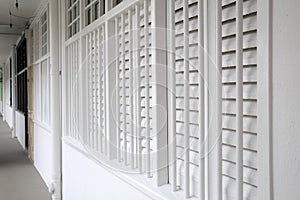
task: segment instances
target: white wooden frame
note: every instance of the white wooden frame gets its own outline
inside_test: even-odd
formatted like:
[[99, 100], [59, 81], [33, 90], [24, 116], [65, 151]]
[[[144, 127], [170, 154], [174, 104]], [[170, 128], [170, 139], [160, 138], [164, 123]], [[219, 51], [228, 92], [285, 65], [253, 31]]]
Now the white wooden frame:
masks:
[[272, 0], [266, 0], [264, 1], [258, 1], [258, 42], [259, 46], [257, 54], [258, 54], [258, 97], [260, 98], [258, 102], [258, 132], [261, 134], [258, 134], [258, 180], [259, 189], [258, 190], [258, 199], [264, 199], [269, 200], [274, 199], [273, 192], [273, 182], [272, 149], [272, 127], [273, 123], [272, 114], [273, 116], [272, 107], [272, 53], [271, 55], [272, 49]]
[[[272, 199], [272, 191], [271, 140], [271, 103], [270, 99], [271, 93], [271, 84], [270, 51], [271, 47], [270, 40], [270, 1], [258, 3], [258, 31], [258, 44], [265, 48], [259, 48], [258, 55], [258, 65], [267, 66], [269, 67], [258, 67], [258, 82], [259, 94], [258, 115], [260, 119], [258, 126], [258, 132], [267, 134], [258, 134], [259, 164], [259, 180], [258, 199]], [[211, 169], [205, 172], [206, 177], [205, 180], [205, 199], [213, 198], [222, 199], [222, 183], [220, 179], [222, 172], [220, 157], [222, 152], [218, 138], [220, 133], [222, 120], [219, 116], [223, 106], [219, 103], [221, 88], [217, 87], [221, 84], [220, 71], [207, 69], [214, 66], [209, 60], [214, 60], [218, 63], [223, 62], [217, 58], [218, 56], [217, 51], [220, 46], [215, 46], [218, 42], [217, 38], [209, 37], [212, 33], [216, 33], [220, 35], [220, 30], [215, 27], [218, 23], [216, 13], [217, 8], [216, 1], [210, 1], [204, 0], [204, 8], [209, 10], [205, 15], [204, 27], [210, 29], [205, 33], [205, 49], [211, 57], [205, 56], [205, 65], [206, 75], [209, 80], [209, 88], [216, 100], [213, 104], [217, 110], [212, 109], [205, 114], [205, 133], [211, 132], [207, 139], [209, 140], [204, 153], [210, 153], [208, 151], [215, 141], [218, 141], [216, 151], [213, 150], [205, 160], [205, 169]], [[84, 27], [80, 25], [82, 29], [75, 35], [68, 39], [64, 43], [63, 48], [68, 45], [78, 40], [83, 44], [82, 38], [96, 27], [104, 25], [106, 30], [106, 38], [114, 34], [116, 29], [114, 23], [115, 16], [125, 11], [130, 7], [134, 6], [138, 1], [131, 1], [127, 0], [122, 2], [122, 6], [117, 6], [90, 24], [92, 25]], [[106, 131], [109, 133], [107, 137], [113, 140], [117, 135], [118, 131], [113, 120], [113, 114], [117, 112], [111, 105], [106, 104]], [[107, 70], [106, 77], [106, 102], [114, 101], [111, 90], [113, 89], [116, 83], [115, 70]], [[106, 66], [114, 65], [113, 57], [116, 52], [112, 44], [117, 42], [113, 39], [106, 41], [106, 52], [111, 52], [106, 55]], [[167, 183], [167, 179], [168, 169], [164, 169], [158, 173], [157, 185], [162, 185]], [[156, 83], [166, 84], [164, 78], [167, 72], [160, 69], [156, 68]], [[108, 146], [108, 153], [109, 159], [115, 159], [118, 155], [114, 145]], [[161, 12], [162, 16], [153, 16], [154, 24], [158, 26], [164, 26], [166, 22], [158, 20], [164, 16], [164, 12]], [[160, 33], [160, 38], [155, 38], [155, 42], [154, 47], [161, 45], [164, 50], [166, 44], [157, 42], [164, 38], [166, 33]], [[151, 0], [155, 3], [152, 11], [157, 12], [161, 9], [168, 10], [155, 0]], [[168, 159], [164, 151], [157, 166], [163, 166]], [[156, 140], [162, 145], [167, 143], [166, 138], [167, 132], [165, 128], [165, 134]], [[162, 55], [156, 55], [156, 65], [166, 63]], [[166, 99], [156, 99], [157, 104], [164, 105], [167, 109], [167, 104]], [[217, 127], [208, 127], [208, 116], [212, 119], [212, 123], [217, 124]], [[83, 56], [85, 50], [80, 47], [79, 51]], [[83, 107], [80, 107], [81, 113], [87, 114]], [[239, 172], [239, 179], [241, 183], [242, 172]], [[63, 91], [67, 91], [65, 82], [63, 86]], [[86, 100], [81, 99], [80, 104], [85, 104]], [[84, 130], [86, 124], [83, 124], [80, 131]], [[82, 90], [86, 85], [82, 83], [80, 90]], [[64, 133], [68, 132], [67, 127], [64, 127]], [[157, 119], [160, 117], [156, 109], [156, 115]], [[156, 88], [156, 93], [163, 92]], [[208, 92], [206, 90], [205, 99], [207, 99]], [[66, 125], [66, 115], [63, 119]], [[63, 67], [63, 74], [67, 70]], [[156, 127], [158, 127], [159, 120], [157, 120]], [[114, 141], [110, 144], [116, 144], [118, 142]], [[169, 100], [170, 105], [175, 103]], [[82, 92], [81, 97], [87, 93]], [[80, 147], [75, 144], [76, 148], [80, 149]], [[64, 74], [64, 80], [68, 75]], [[64, 106], [68, 103], [64, 101]], [[175, 154], [170, 154], [172, 158]], [[240, 157], [238, 162], [242, 162]], [[109, 9], [106, 3], [106, 9]], [[239, 145], [241, 148], [241, 139]], [[175, 186], [172, 190], [176, 190]], [[62, 98], [65, 100], [66, 96]], [[265, 178], [267, 174], [267, 181]], [[170, 74], [169, 78], [172, 79]], [[82, 22], [82, 16], [80, 21]], [[87, 75], [83, 73], [83, 76]]]

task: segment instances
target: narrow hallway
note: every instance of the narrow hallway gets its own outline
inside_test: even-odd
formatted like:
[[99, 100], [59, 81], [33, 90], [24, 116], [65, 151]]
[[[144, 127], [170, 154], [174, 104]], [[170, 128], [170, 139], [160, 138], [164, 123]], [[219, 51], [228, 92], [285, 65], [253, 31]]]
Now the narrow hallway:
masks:
[[44, 200], [51, 199], [46, 186], [39, 174], [23, 150], [21, 146], [16, 139], [11, 139], [11, 132], [7, 124], [4, 122], [2, 117], [0, 117], [0, 200]]

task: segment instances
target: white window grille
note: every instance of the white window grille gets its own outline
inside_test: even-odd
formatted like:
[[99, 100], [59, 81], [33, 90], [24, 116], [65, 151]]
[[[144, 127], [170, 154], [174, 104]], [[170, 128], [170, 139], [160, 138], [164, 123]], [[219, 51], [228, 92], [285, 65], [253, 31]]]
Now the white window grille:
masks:
[[86, 65], [87, 69], [88, 91], [88, 127], [87, 144], [92, 148], [102, 153], [107, 154], [107, 145], [109, 141], [106, 140], [107, 136], [106, 137], [107, 132], [105, 130], [105, 109], [104, 105], [105, 101], [105, 81], [104, 52], [105, 30], [104, 26], [100, 26], [100, 27], [94, 30], [85, 36], [86, 46], [85, 44], [86, 52]]
[[42, 15], [41, 20], [41, 52], [42, 56], [46, 55], [48, 51], [48, 13], [46, 10], [45, 13]]
[[117, 32], [116, 45], [117, 53], [116, 51], [117, 73], [117, 119], [120, 126], [117, 133], [118, 159], [126, 165], [131, 165], [132, 168], [139, 168], [140, 171], [147, 171], [150, 178], [151, 160], [150, 156], [154, 146], [151, 132], [153, 131], [152, 122], [152, 97], [153, 93], [151, 83], [152, 82], [151, 53], [150, 49], [151, 45], [151, 35], [150, 31], [151, 22], [150, 3], [146, 0], [143, 4], [139, 5], [115, 18], [115, 23]]
[[169, 27], [171, 30], [169, 44], [170, 48], [169, 63], [169, 89], [171, 92], [169, 96], [169, 102], [170, 128], [169, 133], [172, 146], [170, 148], [173, 163], [171, 183], [175, 192], [179, 189], [184, 191], [186, 197], [196, 196], [201, 199], [204, 198], [204, 154], [200, 154], [204, 149], [204, 88], [204, 58], [203, 54], [204, 42], [204, 32], [203, 27], [204, 24], [203, 1], [189, 0], [191, 1], [174, 0], [176, 1], [169, 1], [170, 16]]
[[[210, 179], [208, 165], [205, 161], [205, 143], [211, 132], [207, 129], [209, 109], [213, 106], [207, 101], [209, 93], [204, 78], [209, 70], [206, 68], [204, 48], [210, 35], [205, 35], [207, 12], [203, 0], [168, 0], [168, 26], [160, 25], [171, 30], [167, 37], [168, 43], [168, 76], [157, 66], [159, 62], [166, 64], [160, 56], [157, 49], [158, 43], [166, 39], [163, 34], [152, 28], [158, 25], [157, 0], [123, 1], [124, 8], [118, 7], [118, 14], [114, 11], [102, 20], [97, 20], [105, 11], [104, 1], [92, 0], [70, 0], [67, 9], [68, 38], [66, 42], [66, 61], [67, 93], [65, 97], [66, 103], [70, 102], [67, 109], [67, 127], [65, 136], [78, 140], [81, 134], [85, 146], [112, 159], [117, 159], [120, 165], [147, 175], [150, 179], [159, 173], [154, 171], [160, 160], [153, 156], [163, 143], [167, 145], [170, 157], [164, 157], [164, 152], [157, 153], [169, 164], [168, 174], [159, 177], [161, 185], [169, 182], [175, 192], [184, 194], [186, 198], [204, 199]], [[225, 199], [239, 198], [256, 199], [258, 187], [256, 178], [257, 174], [257, 94], [257, 1], [241, 0], [223, 0], [214, 2], [220, 4], [219, 10], [213, 10], [217, 15], [217, 48], [216, 63], [223, 75], [217, 81], [217, 101], [221, 104], [215, 109], [221, 113], [215, 120], [222, 137], [216, 144], [218, 154], [216, 155], [218, 179], [216, 187], [216, 195]], [[164, 106], [168, 113], [168, 131], [162, 132], [168, 139], [168, 143], [162, 138], [162, 144], [155, 134], [158, 127], [158, 116], [162, 114], [154, 104], [161, 103], [168, 92], [168, 102]], [[81, 13], [84, 17], [83, 22], [85, 26], [77, 38], [69, 38], [79, 31], [79, 18]], [[168, 88], [158, 92], [157, 84], [162, 82], [168, 80]], [[117, 5], [122, 1], [112, 1], [112, 7]], [[78, 22], [75, 33], [73, 30], [75, 21]], [[79, 9], [80, 2], [84, 5], [83, 10]], [[81, 118], [78, 111], [84, 111]], [[115, 145], [117, 149], [111, 149]]]
[[76, 41], [66, 47], [66, 51], [68, 67], [69, 79], [68, 81], [69, 91], [68, 101], [70, 102], [67, 107], [68, 107], [69, 121], [69, 126], [70, 130], [69, 134], [75, 139], [80, 139], [79, 136], [79, 83], [79, 69], [80, 65], [79, 60], [79, 54], [80, 44], [78, 40], [76, 40]]
[[67, 37], [69, 38], [76, 34], [80, 29], [80, 1], [78, 0], [68, 0], [67, 3], [67, 33], [68, 33]]
[[105, 14], [106, 5], [105, 4], [105, 0], [85, 0], [85, 19], [85, 25], [88, 25], [100, 17]]
[[49, 30], [48, 25], [49, 27], [48, 12], [48, 7], [46, 4], [41, 13], [37, 15], [33, 22], [32, 27], [29, 33], [30, 39], [30, 53], [31, 61], [34, 67], [34, 79], [35, 97], [34, 102], [35, 106], [34, 113], [35, 120], [43, 124], [48, 127], [50, 123], [49, 109], [50, 109], [49, 103], [50, 95], [49, 83], [50, 79], [49, 72], [49, 53], [48, 55], [49, 47]]

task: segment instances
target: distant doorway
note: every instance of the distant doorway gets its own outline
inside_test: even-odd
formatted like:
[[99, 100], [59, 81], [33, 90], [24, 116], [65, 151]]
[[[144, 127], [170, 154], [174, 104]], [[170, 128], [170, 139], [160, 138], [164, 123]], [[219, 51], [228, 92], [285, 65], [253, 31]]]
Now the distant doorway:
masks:
[[27, 53], [26, 42], [26, 38], [23, 36], [19, 43], [17, 47], [17, 55], [16, 76], [16, 110], [24, 114], [25, 120], [25, 148], [28, 149], [28, 140], [29, 136], [28, 135], [28, 97], [27, 76]]

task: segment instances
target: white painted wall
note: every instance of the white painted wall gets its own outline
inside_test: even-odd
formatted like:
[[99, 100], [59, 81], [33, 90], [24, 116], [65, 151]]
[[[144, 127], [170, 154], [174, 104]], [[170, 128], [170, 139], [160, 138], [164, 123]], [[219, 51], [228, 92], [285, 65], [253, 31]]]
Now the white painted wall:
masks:
[[12, 109], [7, 103], [5, 111], [5, 119], [8, 124], [11, 129], [13, 125], [12, 122]]
[[35, 159], [34, 160], [34, 164], [37, 169], [41, 175], [46, 184], [49, 185], [51, 178], [50, 180], [51, 170], [51, 136], [50, 132], [41, 125], [36, 122], [34, 124], [34, 155]]
[[300, 11], [299, 13], [300, 4], [300, 0], [291, 0], [287, 1], [277, 0], [273, 0], [273, 70], [273, 144], [273, 154], [274, 176], [274, 200], [281, 200], [283, 199], [296, 200], [300, 199], [300, 140], [300, 55], [300, 40], [299, 36], [300, 28]]
[[16, 136], [18, 140], [23, 148], [23, 149], [27, 148], [25, 146], [25, 118], [24, 114], [18, 111], [15, 112], [16, 118]]
[[146, 200], [150, 198], [145, 195], [136, 189], [101, 167], [92, 160], [88, 158], [82, 153], [78, 151], [66, 143], [63, 143], [63, 163], [62, 167], [63, 173], [63, 200], [81, 200], [85, 199], [92, 200], [104, 199], [117, 200], [121, 199], [140, 200]]

